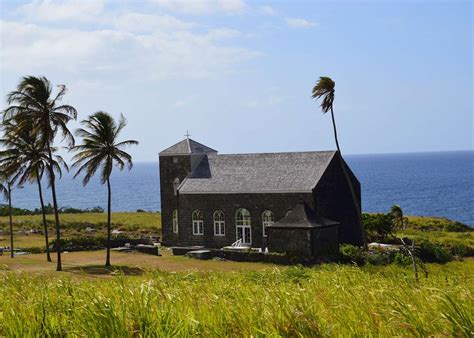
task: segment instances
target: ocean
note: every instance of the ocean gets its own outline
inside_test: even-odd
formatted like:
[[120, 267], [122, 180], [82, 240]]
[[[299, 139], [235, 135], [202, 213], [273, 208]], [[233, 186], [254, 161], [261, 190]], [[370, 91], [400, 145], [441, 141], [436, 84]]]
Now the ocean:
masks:
[[[457, 152], [410, 153], [402, 154], [346, 155], [345, 158], [362, 184], [362, 210], [368, 212], [387, 212], [393, 204], [399, 204], [407, 215], [441, 216], [462, 222], [474, 227], [474, 151], [461, 151]], [[139, 209], [150, 211], [160, 211], [160, 195], [158, 162], [135, 163], [132, 171], [114, 172], [112, 177], [113, 211], [135, 211]], [[79, 178], [74, 180], [69, 172], [57, 184], [59, 206], [63, 207], [88, 208], [99, 206], [106, 209], [107, 195], [106, 186], [102, 186], [96, 176], [85, 188]], [[14, 190], [12, 196], [13, 206], [31, 209], [39, 207], [37, 185], [28, 185], [21, 189]], [[49, 190], [45, 192], [45, 202], [51, 202]]]

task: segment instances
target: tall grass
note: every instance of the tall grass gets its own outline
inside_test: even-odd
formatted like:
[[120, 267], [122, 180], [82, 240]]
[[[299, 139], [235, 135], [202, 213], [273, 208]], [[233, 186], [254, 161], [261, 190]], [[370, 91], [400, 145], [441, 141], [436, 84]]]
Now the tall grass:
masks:
[[474, 335], [473, 261], [449, 263], [443, 266], [430, 265], [430, 276], [416, 285], [409, 270], [394, 266], [366, 268], [330, 265], [310, 269], [306, 268], [271, 269], [262, 272], [206, 273], [167, 273], [159, 271], [149, 271], [144, 275], [135, 277], [119, 275], [110, 279], [73, 279], [64, 274], [57, 277], [9, 273], [0, 274], [0, 336], [87, 336], [91, 337], [162, 336], [349, 336], [357, 335], [408, 336], [448, 335], [469, 336]]

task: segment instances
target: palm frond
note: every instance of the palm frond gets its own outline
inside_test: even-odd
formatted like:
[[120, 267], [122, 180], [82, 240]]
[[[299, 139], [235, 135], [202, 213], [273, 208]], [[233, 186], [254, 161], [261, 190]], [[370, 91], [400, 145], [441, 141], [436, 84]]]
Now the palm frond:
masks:
[[327, 77], [320, 77], [316, 84], [313, 88], [312, 93], [312, 98], [316, 100], [322, 99], [320, 106], [323, 113], [326, 113], [332, 109], [334, 101], [335, 87], [335, 82], [331, 78]]

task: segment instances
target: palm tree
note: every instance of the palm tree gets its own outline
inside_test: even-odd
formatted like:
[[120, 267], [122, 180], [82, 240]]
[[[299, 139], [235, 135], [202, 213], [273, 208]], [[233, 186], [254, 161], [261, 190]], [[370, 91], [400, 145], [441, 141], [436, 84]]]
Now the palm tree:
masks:
[[57, 271], [62, 271], [60, 236], [60, 224], [56, 191], [56, 186], [54, 169], [53, 146], [54, 139], [58, 132], [62, 133], [63, 140], [67, 141], [69, 147], [74, 146], [74, 138], [67, 127], [67, 123], [77, 118], [77, 112], [75, 108], [69, 105], [60, 103], [66, 93], [66, 86], [62, 85], [58, 85], [59, 91], [54, 97], [52, 94], [52, 87], [50, 81], [44, 77], [27, 76], [22, 78], [16, 90], [7, 95], [7, 102], [10, 106], [5, 111], [4, 120], [7, 121], [13, 118], [18, 121], [20, 130], [29, 129], [33, 131], [47, 151], [49, 162], [47, 169], [49, 173], [52, 195], [55, 220], [56, 236], [57, 258]]
[[[51, 178], [49, 174], [49, 157], [46, 149], [42, 146], [34, 133], [27, 129], [20, 130], [17, 123], [12, 119], [3, 123], [4, 134], [4, 138], [0, 139], [0, 143], [5, 149], [0, 152], [0, 163], [8, 163], [8, 167], [22, 167], [23, 171], [19, 178], [18, 184], [22, 186], [26, 183], [37, 183], [42, 214], [43, 225], [45, 240], [47, 261], [52, 262], [49, 247], [49, 240], [45, 209], [41, 182], [46, 168], [46, 173], [48, 177], [48, 187], [51, 187]], [[62, 174], [61, 165], [68, 171], [68, 166], [60, 155], [53, 154], [53, 170], [62, 178]], [[53, 153], [57, 150], [53, 147]]]
[[80, 123], [87, 129], [80, 128], [76, 130], [76, 136], [83, 138], [83, 144], [73, 147], [72, 150], [77, 152], [73, 158], [73, 168], [79, 167], [74, 177], [77, 177], [81, 172], [86, 171], [83, 180], [84, 187], [99, 168], [101, 171], [101, 184], [107, 184], [108, 194], [107, 235], [107, 250], [105, 267], [110, 267], [111, 216], [111, 189], [110, 178], [114, 163], [121, 171], [126, 165], [130, 171], [133, 165], [131, 155], [123, 150], [124, 147], [139, 144], [134, 140], [118, 141], [119, 134], [126, 125], [126, 120], [122, 114], [118, 123], [106, 112], [99, 111], [91, 115]]
[[364, 246], [367, 246], [367, 242], [366, 235], [362, 220], [361, 210], [352, 181], [350, 178], [344, 161], [342, 155], [338, 140], [336, 124], [334, 115], [333, 106], [335, 95], [335, 82], [329, 77], [320, 77], [312, 90], [312, 98], [316, 100], [322, 99], [320, 106], [323, 114], [325, 114], [330, 111], [332, 120], [335, 141], [344, 175], [350, 190], [353, 202], [361, 229], [362, 229]]
[[10, 250], [11, 258], [14, 258], [14, 248], [13, 229], [12, 206], [11, 200], [12, 196], [11, 192], [16, 178], [15, 174], [11, 172], [9, 167], [8, 169], [2, 168], [0, 172], [0, 191], [3, 195], [4, 199], [8, 201], [9, 213], [9, 219], [10, 241]]
[[390, 213], [393, 219], [392, 221], [394, 227], [399, 229], [400, 230], [404, 230], [408, 222], [408, 219], [404, 216], [402, 208], [398, 205], [393, 205], [391, 208]]

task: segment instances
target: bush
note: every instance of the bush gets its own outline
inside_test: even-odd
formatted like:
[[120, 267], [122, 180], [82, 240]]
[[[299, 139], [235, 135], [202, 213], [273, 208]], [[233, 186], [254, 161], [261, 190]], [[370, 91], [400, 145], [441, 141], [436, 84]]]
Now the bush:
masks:
[[400, 253], [396, 253], [394, 257], [393, 263], [398, 265], [401, 266], [407, 266], [413, 263], [411, 257], [408, 256], [403, 254], [404, 253], [398, 252]]
[[424, 262], [437, 263], [445, 263], [450, 261], [454, 258], [449, 249], [438, 244], [435, 244], [428, 241], [422, 241], [417, 248], [419, 258]]
[[450, 251], [453, 256], [464, 257], [473, 257], [474, 255], [474, 249], [471, 247], [467, 246], [463, 244], [450, 244], [449, 247]]
[[386, 239], [387, 235], [392, 233], [393, 229], [393, 216], [390, 214], [380, 214], [382, 213], [373, 214], [363, 213], [362, 218], [364, 227], [367, 232], [369, 242], [376, 241], [383, 241]]
[[365, 264], [366, 257], [367, 253], [366, 252], [363, 248], [355, 246], [348, 244], [342, 244], [340, 247], [339, 251], [341, 256], [342, 261], [347, 263], [351, 262], [355, 263], [360, 266]]

